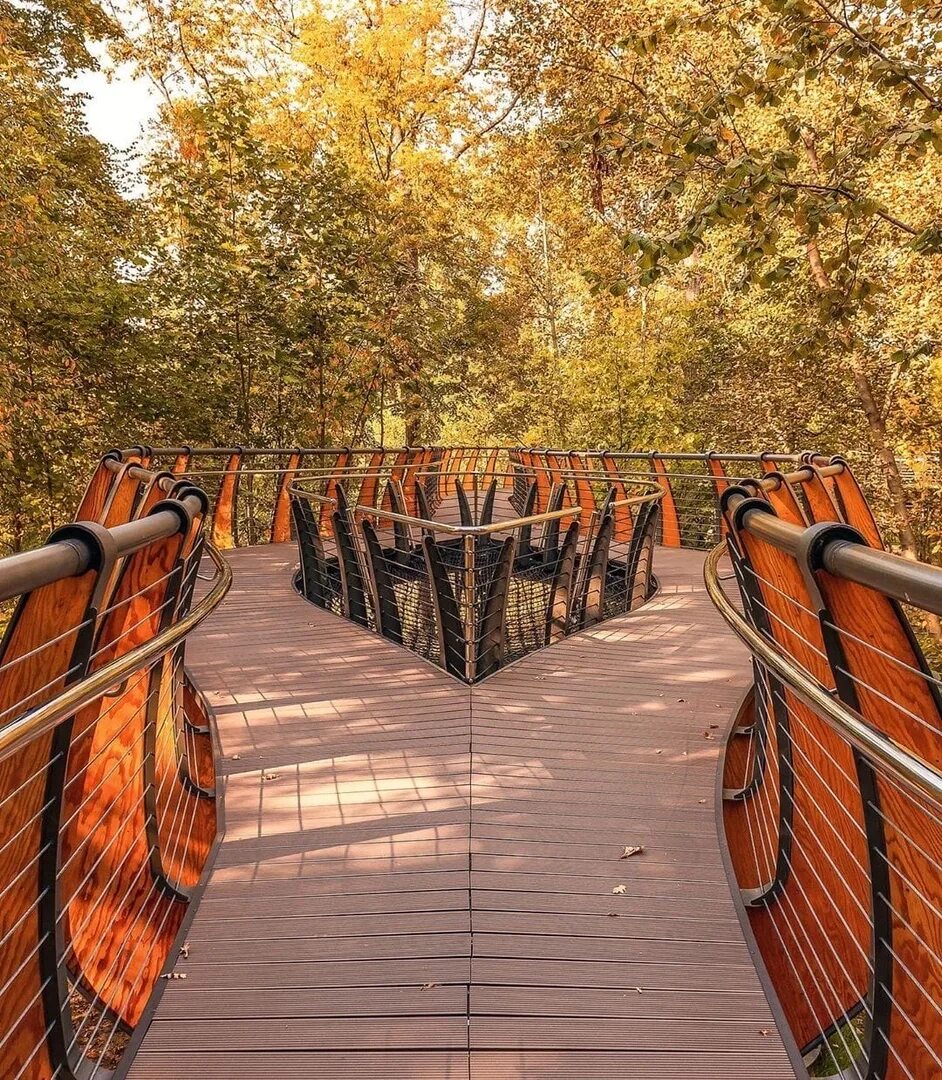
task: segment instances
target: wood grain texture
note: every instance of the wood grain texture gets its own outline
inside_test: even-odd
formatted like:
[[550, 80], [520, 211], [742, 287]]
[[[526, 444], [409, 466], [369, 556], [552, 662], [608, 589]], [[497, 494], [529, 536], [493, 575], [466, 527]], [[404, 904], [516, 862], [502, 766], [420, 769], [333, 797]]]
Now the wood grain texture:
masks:
[[681, 524], [668, 473], [663, 461], [658, 456], [654, 455], [650, 459], [650, 465], [656, 476], [656, 480], [664, 493], [660, 503], [661, 515], [661, 541], [664, 546], [670, 548], [681, 548]]
[[[702, 556], [657, 549], [661, 593], [650, 604], [524, 659], [471, 690], [412, 654], [301, 600], [290, 588], [291, 559], [284, 547], [233, 551], [234, 585], [228, 600], [190, 643], [189, 668], [215, 715], [221, 744], [226, 833], [189, 935], [191, 949], [175, 968], [188, 979], [168, 983], [129, 1075], [135, 1080], [225, 1076], [437, 1077], [569, 1075], [746, 1077], [794, 1075], [732, 905], [716, 832], [714, 794], [719, 740], [706, 736], [732, 715], [751, 674], [745, 655], [721, 627], [701, 585]], [[587, 1048], [599, 1071], [580, 1072], [574, 1047]], [[656, 1039], [662, 1049], [627, 1049], [633, 1039]], [[643, 843], [645, 853], [621, 861], [624, 845]]]
[[242, 461], [242, 451], [236, 451], [227, 458], [219, 485], [212, 513], [211, 536], [213, 544], [219, 549], [226, 550], [233, 548], [236, 542], [235, 532], [236, 510]]
[[[882, 823], [888, 867], [891, 911], [888, 946], [891, 951], [891, 1012], [884, 1038], [890, 1047], [887, 1080], [913, 1076], [933, 1076], [942, 1071], [942, 1017], [938, 1007], [942, 997], [942, 888], [939, 869], [942, 864], [942, 822], [939, 807], [914, 795], [890, 779], [879, 776], [873, 810]], [[929, 670], [898, 605], [881, 594], [821, 571], [816, 575], [834, 627], [838, 628], [843, 657], [859, 710], [872, 725], [937, 770], [942, 772], [942, 711], [938, 686], [927, 676]]]
[[[43, 836], [43, 813], [48, 803], [47, 778], [58, 757], [54, 735], [37, 738], [0, 764], [0, 875], [3, 891], [0, 913], [0, 1027], [0, 1075], [21, 1076], [31, 1080], [43, 1080], [54, 1072], [46, 1037], [58, 1019], [47, 1015], [43, 995], [44, 989], [54, 1000], [58, 988], [49, 985], [40, 963], [39, 947], [50, 943], [39, 912], [43, 874], [39, 865], [49, 842]], [[38, 589], [21, 599], [0, 647], [0, 711], [6, 722], [51, 699], [84, 671], [79, 659], [88, 651], [79, 644], [100, 584], [98, 571], [92, 570], [77, 578], [63, 580]]]
[[[787, 689], [782, 692], [788, 718], [793, 767], [779, 776], [781, 805], [787, 799], [793, 811], [782, 892], [767, 905], [750, 909], [751, 922], [791, 1027], [802, 1046], [807, 1044], [870, 992], [868, 957], [870, 930], [868, 903], [854, 903], [854, 897], [869, 897], [868, 861], [861, 801], [852, 749], [828, 724]], [[755, 583], [772, 638], [823, 686], [833, 685], [820, 626], [802, 574], [794, 559], [744, 530], [738, 535], [748, 563], [747, 577]], [[770, 819], [745, 804], [743, 825], [759, 853], [778, 846], [779, 837], [760, 838]], [[776, 860], [770, 857], [763, 868], [767, 883], [775, 878]]]
[[295, 452], [290, 454], [284, 470], [278, 477], [278, 483], [273, 510], [270, 537], [271, 543], [285, 543], [290, 541], [291, 537], [290, 487], [296, 477], [301, 461], [301, 453]]

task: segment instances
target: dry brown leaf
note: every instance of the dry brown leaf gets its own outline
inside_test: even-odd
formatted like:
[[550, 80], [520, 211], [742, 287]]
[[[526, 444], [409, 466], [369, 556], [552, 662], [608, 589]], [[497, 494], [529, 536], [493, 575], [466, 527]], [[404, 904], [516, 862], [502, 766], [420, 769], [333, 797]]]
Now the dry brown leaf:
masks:
[[705, 739], [709, 740], [713, 740], [717, 737], [709, 729], [703, 733]]
[[638, 994], [642, 994], [643, 992], [642, 988], [641, 987], [637, 987], [635, 988]]
[[627, 886], [623, 885], [616, 885], [612, 890], [613, 895], [621, 895], [627, 893]]
[[705, 804], [707, 800], [704, 798], [705, 799], [700, 799], [697, 801], [701, 804]]
[[233, 754], [230, 759], [235, 761], [241, 759], [241, 755], [239, 754]]
[[420, 992], [429, 991], [438, 987], [439, 984], [432, 982], [424, 984], [420, 987]]
[[626, 859], [633, 856], [644, 853], [645, 850], [644, 845], [630, 845], [624, 847], [622, 854], [618, 857], [621, 859]]
[[184, 958], [188, 958], [190, 951], [191, 947], [189, 942], [184, 942], [180, 947], [180, 955]]
[[187, 974], [178, 972], [170, 972], [162, 975], [161, 978], [165, 980], [183, 980], [187, 978]]
[[767, 1036], [771, 1034], [769, 1029], [760, 1029], [759, 1033], [763, 1036]]
[[621, 917], [619, 912], [608, 912], [607, 915], [609, 917]]
[[265, 781], [273, 781], [278, 779], [280, 774], [276, 773], [263, 773], [261, 778]]

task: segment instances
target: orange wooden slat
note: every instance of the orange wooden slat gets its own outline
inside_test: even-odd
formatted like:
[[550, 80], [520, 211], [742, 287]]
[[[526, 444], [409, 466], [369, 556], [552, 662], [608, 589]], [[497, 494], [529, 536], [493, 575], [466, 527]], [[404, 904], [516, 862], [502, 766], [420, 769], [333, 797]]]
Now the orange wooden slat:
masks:
[[[942, 905], [939, 864], [942, 859], [942, 826], [938, 807], [877, 773], [874, 777], [876, 791], [868, 805], [878, 851], [871, 861], [880, 892], [889, 901], [887, 937], [881, 937], [883, 963], [877, 958], [890, 999], [890, 1014], [875, 1037], [877, 1051], [891, 1047], [884, 1075], [890, 1079], [938, 1074], [942, 1029], [937, 1004], [942, 994], [942, 934], [939, 915]], [[826, 606], [826, 617], [838, 631], [835, 650], [846, 676], [839, 685], [842, 697], [880, 731], [938, 771], [942, 771], [942, 699], [900, 606], [877, 591], [820, 571], [815, 576]]]
[[569, 457], [570, 468], [575, 473], [575, 485], [577, 497], [577, 503], [581, 508], [579, 521], [582, 529], [587, 529], [592, 521], [596, 507], [596, 502], [592, 485], [588, 477], [586, 467], [580, 455], [576, 452], [570, 452]]
[[[49, 1078], [62, 1063], [52, 1061], [50, 1042], [67, 1043], [70, 1037], [61, 1013], [67, 1003], [57, 1000], [57, 983], [48, 984], [60, 959], [55, 946], [54, 874], [58, 863], [44, 831], [58, 829], [60, 783], [56, 783], [69, 734], [69, 725], [35, 739], [0, 764], [0, 873], [5, 887], [0, 910], [0, 1028], [0, 1072], [5, 1076], [23, 1076], [35, 1080]], [[102, 562], [77, 578], [67, 578], [36, 590], [21, 599], [0, 648], [0, 709], [6, 723], [51, 699], [85, 673], [95, 609], [110, 568]]]
[[[766, 904], [749, 908], [750, 922], [790, 1026], [801, 1046], [811, 1042], [866, 995], [870, 987], [867, 960], [870, 941], [869, 912], [852, 901], [868, 894], [867, 859], [861, 798], [852, 751], [830, 726], [788, 690], [781, 691], [787, 711], [791, 765], [781, 769], [779, 807], [790, 810], [791, 822], [774, 844], [785, 843], [785, 866], [769, 860], [764, 869], [770, 880], [780, 874], [777, 894]], [[824, 654], [822, 631], [801, 571], [794, 559], [744, 529], [735, 535], [746, 561], [745, 576], [755, 589], [772, 638], [821, 684], [830, 685], [831, 673]], [[744, 826], [759, 829], [763, 816], [754, 814]]]
[[[131, 1027], [140, 1019], [186, 909], [185, 903], [169, 894], [161, 883], [162, 868], [157, 817], [161, 808], [161, 793], [154, 788], [153, 760], [156, 738], [152, 697], [159, 692], [161, 666], [133, 674], [115, 696], [100, 698], [79, 712], [75, 721], [64, 796], [65, 825], [62, 835], [62, 924], [68, 966], [74, 978]], [[183, 559], [193, 531], [155, 542], [127, 557], [98, 636], [93, 666], [95, 670], [155, 636], [171, 619]], [[172, 777], [162, 776], [163, 784], [179, 782], [175, 770]]]
[[664, 493], [660, 503], [662, 527], [661, 543], [666, 547], [681, 548], [681, 528], [677, 508], [668, 473], [662, 459], [656, 453], [649, 458], [652, 470], [656, 473], [656, 480]]
[[[614, 513], [614, 530], [613, 537], [616, 542], [627, 543], [631, 541], [634, 532], [632, 512], [629, 506], [616, 506]], [[603, 468], [609, 474], [611, 483], [615, 491], [615, 500], [620, 501], [626, 499], [628, 495], [619, 467], [610, 453], [604, 453], [601, 457]]]
[[236, 542], [235, 531], [235, 519], [241, 467], [243, 458], [242, 450], [237, 450], [228, 457], [223, 475], [221, 479], [212, 514], [211, 535], [213, 544], [218, 548], [225, 550], [235, 547]]
[[274, 504], [270, 534], [270, 543], [282, 543], [290, 541], [291, 533], [290, 487], [293, 483], [301, 463], [301, 455], [299, 451], [295, 451], [290, 454], [285, 468], [278, 478], [278, 485]]

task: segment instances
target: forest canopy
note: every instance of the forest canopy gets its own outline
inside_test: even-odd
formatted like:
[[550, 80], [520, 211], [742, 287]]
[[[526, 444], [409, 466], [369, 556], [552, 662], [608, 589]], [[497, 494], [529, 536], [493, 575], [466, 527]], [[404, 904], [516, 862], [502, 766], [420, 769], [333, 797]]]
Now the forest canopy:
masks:
[[[0, 0], [0, 548], [5, 553], [36, 541], [71, 508], [76, 480], [105, 448], [120, 443], [254, 445], [473, 442], [670, 450], [818, 449], [853, 455], [903, 550], [938, 561], [942, 306], [942, 8], [920, 2], [831, 4], [830, 0], [610, 0], [307, 0], [120, 0]], [[133, 156], [125, 158], [90, 135], [71, 77], [107, 57], [152, 83], [161, 107]]]

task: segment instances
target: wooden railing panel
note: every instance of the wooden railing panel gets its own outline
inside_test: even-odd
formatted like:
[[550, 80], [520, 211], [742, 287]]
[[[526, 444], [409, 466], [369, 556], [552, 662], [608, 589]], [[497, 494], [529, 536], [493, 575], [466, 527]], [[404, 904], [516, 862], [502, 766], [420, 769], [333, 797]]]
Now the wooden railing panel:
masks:
[[131, 471], [141, 467], [135, 462], [125, 462], [116, 470], [115, 477], [101, 516], [95, 520], [108, 528], [125, 523], [133, 518], [142, 492], [142, 480]]
[[[871, 950], [879, 977], [878, 997], [873, 1007], [873, 1055], [877, 1075], [895, 1078], [939, 1075], [940, 1069], [942, 978], [942, 888], [939, 875], [942, 864], [942, 822], [937, 809], [888, 778], [872, 770], [874, 789], [867, 803], [875, 888], [875, 940]], [[833, 635], [830, 647], [838, 665], [838, 688], [843, 699], [892, 740], [942, 772], [942, 701], [935, 681], [898, 604], [878, 592], [819, 570], [815, 577], [825, 605], [823, 620]]]
[[[633, 519], [630, 506], [624, 505], [620, 506], [616, 505], [613, 510], [614, 528], [614, 540], [618, 543], [630, 543], [634, 530]], [[609, 476], [614, 494], [614, 500], [616, 504], [627, 499], [628, 495], [619, 467], [610, 453], [604, 453], [600, 458], [603, 469]]]
[[662, 543], [665, 547], [681, 548], [681, 526], [677, 508], [672, 489], [668, 472], [662, 459], [654, 453], [649, 459], [651, 468], [656, 475], [656, 480], [664, 493], [661, 501]]
[[[780, 806], [792, 808], [788, 835], [779, 835], [779, 855], [787, 839], [787, 859], [778, 859], [776, 887], [763, 902], [750, 908], [750, 920], [789, 1023], [800, 1045], [812, 1044], [831, 1024], [849, 1014], [871, 990], [867, 954], [870, 942], [869, 913], [854, 904], [855, 897], [868, 895], [868, 854], [863, 832], [864, 824], [854, 758], [848, 744], [789, 690], [784, 691], [793, 768], [780, 774]], [[827, 686], [831, 678], [820, 627], [800, 568], [792, 558], [743, 529], [736, 535], [763, 607], [769, 616], [769, 634], [812, 676]], [[823, 846], [821, 837], [831, 837], [831, 842]]]
[[121, 456], [116, 452], [110, 452], [99, 462], [83, 494], [76, 511], [75, 520], [98, 522], [103, 520], [110, 495], [115, 483]]
[[832, 463], [843, 463], [843, 469], [833, 477], [833, 482], [836, 501], [841, 512], [841, 519], [860, 532], [870, 546], [881, 549], [885, 546], [872, 510], [858, 483], [850, 467], [843, 459], [835, 458]]
[[774, 508], [780, 518], [793, 524], [804, 527], [810, 524], [808, 517], [792, 486], [783, 473], [770, 470], [765, 477], [771, 483], [764, 489], [763, 494]]
[[291, 538], [291, 515], [290, 486], [294, 481], [301, 464], [301, 452], [297, 450], [290, 454], [285, 469], [279, 475], [270, 531], [270, 543], [282, 543], [289, 542]]
[[[159, 865], [157, 872], [177, 891], [186, 894], [198, 883], [215, 838], [216, 830], [215, 779], [209, 730], [196, 731], [188, 724], [184, 685], [183, 646], [165, 656], [152, 670], [145, 745], [153, 760], [153, 809]], [[196, 519], [181, 552], [182, 581], [173, 609], [172, 621], [179, 620], [189, 610], [201, 560], [202, 546], [198, 530], [202, 520]]]
[[[0, 916], [0, 1072], [4, 1076], [46, 1080], [64, 1064], [70, 1033], [65, 1000], [66, 992], [56, 947], [56, 841], [60, 806], [53, 775], [60, 772], [69, 732], [62, 729], [34, 740], [0, 764], [0, 876], [3, 891]], [[98, 565], [76, 578], [65, 579], [36, 590], [21, 599], [0, 647], [0, 712], [5, 722], [50, 700], [84, 675], [100, 590], [109, 570], [103, 550]]]
[[235, 531], [236, 508], [243, 455], [241, 450], [236, 450], [227, 459], [220, 482], [212, 516], [211, 535], [213, 545], [222, 550], [227, 550], [236, 546], [237, 539]]
[[581, 507], [579, 520], [581, 528], [584, 530], [588, 528], [592, 522], [596, 509], [596, 500], [592, 485], [588, 477], [586, 466], [580, 454], [572, 452], [568, 455], [570, 468], [574, 475], [574, 481], [576, 492], [576, 504]]
[[[114, 697], [100, 699], [79, 712], [75, 724], [64, 798], [65, 825], [62, 835], [62, 921], [67, 960], [72, 976], [123, 1022], [133, 1027], [139, 1020], [185, 912], [184, 898], [175, 896], [163, 878], [156, 832], [152, 762], [153, 743], [148, 704], [155, 685], [151, 668], [131, 676]], [[170, 621], [180, 580], [186, 535], [182, 532], [129, 555], [97, 639], [93, 670], [153, 638]]]

